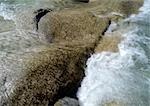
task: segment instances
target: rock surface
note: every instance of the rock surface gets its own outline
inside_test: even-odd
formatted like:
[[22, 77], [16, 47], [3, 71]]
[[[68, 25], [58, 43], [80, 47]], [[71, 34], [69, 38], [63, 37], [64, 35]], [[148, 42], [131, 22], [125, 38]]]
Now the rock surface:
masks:
[[[96, 44], [100, 37], [102, 32], [107, 25], [108, 19], [100, 19], [86, 12], [82, 15], [77, 13], [78, 12], [72, 13], [67, 13], [64, 11], [62, 16], [59, 12], [52, 14], [51, 22], [47, 21], [46, 23], [47, 25], [45, 30], [49, 29], [49, 25], [55, 27], [50, 29], [57, 34], [53, 35], [54, 39], [52, 39], [52, 43], [45, 47], [40, 48], [39, 52], [30, 54], [28, 57], [28, 62], [26, 59], [26, 69], [24, 70], [25, 74], [17, 81], [14, 89], [10, 96], [9, 104], [16, 106], [28, 106], [33, 105], [40, 106], [44, 106], [49, 103], [52, 105], [60, 98], [67, 96], [74, 96], [81, 81], [84, 76], [84, 69], [86, 61], [90, 55], [94, 50]], [[69, 22], [67, 18], [69, 14], [70, 18]], [[47, 37], [51, 32], [50, 30], [47, 34]], [[72, 25], [69, 24], [70, 20], [72, 23]], [[57, 21], [59, 17], [61, 21]], [[64, 28], [62, 29], [59, 28]], [[45, 32], [47, 31], [42, 31]]]
[[63, 10], [58, 12], [53, 12], [49, 13], [45, 16], [43, 17], [39, 23], [39, 33], [42, 33], [42, 36], [45, 35], [45, 40], [46, 38], [49, 42], [54, 43], [65, 42], [63, 41], [71, 42], [82, 41], [82, 43], [89, 42], [91, 42], [89, 38], [93, 38], [98, 37], [105, 28], [107, 26], [108, 22], [108, 18], [99, 18], [90, 13], [86, 12], [73, 11], [67, 10]]
[[75, 1], [87, 3], [91, 0], [77, 0]]
[[0, 32], [4, 32], [11, 31], [14, 29], [15, 29], [15, 23], [13, 21], [9, 20], [4, 20], [4, 18], [0, 16], [0, 24], [1, 22], [0, 27]]
[[66, 97], [62, 99], [61, 99], [54, 104], [54, 106], [79, 106], [78, 100], [71, 98]]
[[90, 51], [85, 47], [78, 46], [78, 47], [71, 46], [65, 45], [67, 46], [56, 45], [58, 46], [54, 46], [47, 48], [43, 48], [43, 50], [38, 53], [34, 53], [30, 58], [27, 64], [26, 68], [27, 66], [26, 74], [16, 82], [15, 90], [13, 92], [10, 97], [11, 99], [10, 104], [14, 106], [31, 106], [36, 104], [36, 106], [44, 106], [49, 103], [50, 103], [51, 106], [60, 98], [64, 97], [66, 95], [73, 95], [75, 91], [79, 85], [81, 80], [84, 76], [84, 71], [83, 67], [89, 55]]
[[[84, 76], [84, 69], [86, 61], [90, 55], [94, 50], [96, 43], [100, 37], [101, 35], [100, 33], [104, 30], [107, 25], [107, 19], [100, 20], [100, 19], [87, 13], [84, 13], [83, 16], [77, 14], [79, 13], [71, 14], [78, 17], [74, 18], [76, 17], [69, 18], [73, 20], [71, 24], [74, 24], [69, 26], [69, 24], [67, 20], [68, 14], [64, 13], [65, 14], [61, 17], [61, 16], [58, 11], [57, 15], [56, 13], [52, 15], [53, 17], [51, 22], [55, 22], [54, 23], [50, 23], [46, 22], [48, 26], [44, 26], [47, 27], [45, 30], [49, 28], [51, 25], [55, 28], [50, 28], [50, 29], [54, 31], [52, 32], [57, 34], [53, 35], [54, 39], [52, 39], [52, 43], [48, 45], [48, 47], [41, 48], [39, 52], [31, 54], [31, 57], [28, 57], [30, 61], [27, 61], [27, 64], [25, 72], [26, 74], [22, 77], [20, 78], [16, 84], [14, 91], [10, 96], [11, 100], [10, 104], [23, 106], [27, 106], [36, 104], [38, 106], [44, 106], [49, 103], [52, 105], [60, 98], [62, 98], [66, 96], [74, 96], [78, 87], [79, 86], [81, 81]], [[47, 37], [51, 32], [51, 31], [45, 34], [47, 34]], [[86, 28], [87, 24], [90, 28]], [[62, 21], [55, 21], [59, 19], [58, 18]], [[63, 30], [59, 28], [63, 28], [65, 30]], [[60, 16], [60, 17], [56, 17], [56, 16]], [[85, 22], [89, 21], [89, 23]]]

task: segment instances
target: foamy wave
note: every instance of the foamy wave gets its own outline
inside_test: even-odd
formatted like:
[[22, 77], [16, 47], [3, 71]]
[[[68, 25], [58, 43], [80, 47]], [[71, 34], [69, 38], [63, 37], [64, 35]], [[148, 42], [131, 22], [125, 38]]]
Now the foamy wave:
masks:
[[97, 54], [92, 55], [87, 62], [87, 66], [85, 74], [86, 76], [83, 81], [81, 87], [78, 92], [78, 96], [80, 103], [81, 106], [149, 106], [150, 104], [150, 87], [149, 89], [150, 83], [149, 81], [150, 77], [150, 46], [149, 48], [150, 42], [150, 30], [146, 27], [150, 26], [149, 21], [150, 23], [150, 12], [144, 12], [150, 10], [147, 10], [147, 4], [148, 2], [150, 6], [150, 0], [146, 0], [142, 12], [135, 16], [130, 18], [129, 21], [133, 24], [133, 30], [128, 32], [128, 33], [121, 35], [125, 38], [124, 39], [119, 45], [119, 53], [104, 52]]
[[14, 8], [11, 6], [7, 4], [1, 3], [0, 4], [0, 16], [4, 17], [5, 20], [13, 20], [15, 16], [14, 15]]
[[148, 80], [142, 73], [147, 67], [150, 71], [150, 67], [148, 67], [149, 63], [145, 52], [140, 46], [141, 45], [137, 43], [138, 41], [139, 40], [134, 41], [134, 39], [138, 39], [134, 33], [131, 33], [124, 36], [134, 36], [132, 37], [127, 37], [126, 40], [121, 43], [119, 47], [120, 52], [118, 53], [112, 53], [104, 52], [100, 54], [95, 54], [89, 59], [87, 63], [86, 76], [83, 81], [80, 89], [78, 95], [79, 99], [81, 103], [81, 106], [101, 106], [105, 104], [106, 103], [116, 102], [123, 105], [128, 106], [148, 106], [149, 104], [149, 96], [150, 96], [148, 91], [149, 89]]
[[140, 9], [140, 11], [147, 12], [147, 13], [150, 12], [150, 0], [144, 0], [144, 4]]

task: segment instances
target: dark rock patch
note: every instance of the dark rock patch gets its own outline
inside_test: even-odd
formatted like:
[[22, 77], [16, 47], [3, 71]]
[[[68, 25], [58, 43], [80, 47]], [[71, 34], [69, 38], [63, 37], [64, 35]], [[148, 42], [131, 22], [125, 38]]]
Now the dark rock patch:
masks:
[[51, 10], [53, 9], [39, 9], [35, 11], [34, 10], [35, 17], [34, 18], [34, 22], [36, 26], [36, 30], [38, 30], [38, 24], [41, 18], [49, 12], [53, 11]]
[[91, 0], [74, 0], [78, 2], [80, 2], [87, 3]]
[[103, 29], [102, 35], [104, 36], [106, 31], [107, 31], [109, 27], [111, 24], [111, 19], [110, 21], [109, 19], [108, 24], [104, 30]]
[[119, 7], [120, 11], [126, 15], [127, 17], [133, 13], [137, 13], [138, 11], [136, 10], [140, 9], [138, 8], [142, 6], [143, 2], [142, 2], [139, 0], [140, 1], [136, 0], [123, 0], [125, 1], [121, 1]]

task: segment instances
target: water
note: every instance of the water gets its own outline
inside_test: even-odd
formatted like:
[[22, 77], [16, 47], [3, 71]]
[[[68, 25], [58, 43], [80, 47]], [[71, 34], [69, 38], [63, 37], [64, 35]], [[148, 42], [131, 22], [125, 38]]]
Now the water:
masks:
[[[83, 81], [81, 87], [78, 92], [78, 96], [80, 103], [81, 106], [150, 106], [150, 0], [145, 0], [143, 7], [139, 9], [141, 12], [137, 15], [133, 16], [129, 18], [124, 21], [124, 25], [128, 20], [130, 22], [130, 26], [132, 26], [128, 32], [121, 35], [125, 39], [118, 45], [119, 51], [118, 53], [106, 52], [98, 53], [93, 55], [88, 59], [87, 63], [87, 67], [85, 70], [85, 74], [86, 76]], [[126, 26], [121, 26], [124, 27]]]
[[8, 99], [8, 96], [13, 89], [14, 82], [23, 74], [24, 64], [24, 59], [27, 58], [30, 53], [36, 52], [40, 51], [40, 47], [42, 46], [46, 46], [47, 44], [45, 40], [40, 39], [36, 32], [34, 30], [33, 18], [34, 16], [33, 12], [38, 9], [41, 8], [53, 8], [57, 6], [56, 2], [53, 2], [56, 0], [0, 0], [0, 106], [2, 106], [6, 99]]

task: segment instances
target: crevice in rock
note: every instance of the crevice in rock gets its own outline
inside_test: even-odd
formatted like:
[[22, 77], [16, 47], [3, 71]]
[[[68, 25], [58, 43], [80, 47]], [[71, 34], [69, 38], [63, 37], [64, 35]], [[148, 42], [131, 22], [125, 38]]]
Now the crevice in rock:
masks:
[[36, 14], [34, 18], [33, 19], [34, 23], [36, 26], [36, 31], [38, 31], [38, 24], [40, 21], [40, 19], [48, 13], [54, 10], [47, 8], [49, 9], [39, 9], [35, 11], [34, 10], [34, 14]]
[[104, 36], [110, 26], [112, 22], [110, 19], [108, 22], [108, 24], [104, 30], [103, 30], [101, 34]]
[[75, 0], [73, 1], [78, 2], [89, 3], [89, 0]]
[[97, 46], [98, 46], [99, 42], [105, 34], [105, 31], [106, 33], [111, 24], [111, 20], [109, 19], [107, 24], [103, 31], [102, 32], [98, 37], [96, 41], [95, 42], [94, 46], [92, 50], [92, 53], [90, 54], [93, 54]]

